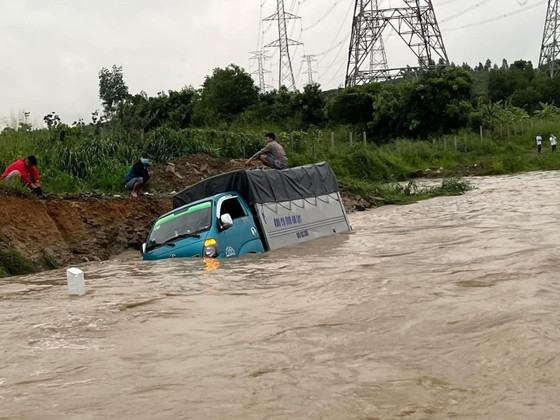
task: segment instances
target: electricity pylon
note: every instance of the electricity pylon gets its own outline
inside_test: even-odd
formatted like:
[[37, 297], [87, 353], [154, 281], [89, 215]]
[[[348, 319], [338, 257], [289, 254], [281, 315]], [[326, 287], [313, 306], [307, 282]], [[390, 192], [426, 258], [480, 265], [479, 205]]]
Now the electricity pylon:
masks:
[[317, 56], [313, 55], [304, 55], [303, 58], [304, 63], [307, 64], [307, 73], [308, 83], [306, 84], [310, 85], [314, 84], [314, 80], [313, 75], [317, 72], [313, 70], [313, 63], [317, 61], [315, 57]]
[[290, 90], [296, 90], [296, 85], [290, 53], [290, 46], [301, 45], [301, 43], [297, 41], [288, 38], [287, 21], [294, 19], [299, 19], [299, 17], [288, 12], [285, 11], [284, 0], [277, 0], [277, 11], [272, 15], [264, 19], [264, 21], [278, 21], [278, 39], [265, 46], [265, 48], [274, 47], [279, 47], [279, 89], [283, 86], [287, 87]]
[[[448, 65], [449, 61], [431, 0], [397, 0], [392, 2], [392, 7], [380, 9], [378, 0], [356, 0], [346, 76], [346, 86], [361, 85], [401, 77], [408, 73], [433, 68], [439, 64]], [[408, 67], [388, 68], [383, 41], [383, 34], [391, 29], [395, 32], [414, 54], [416, 63]]]
[[265, 75], [271, 72], [265, 68], [265, 61], [271, 57], [267, 55], [265, 51], [261, 50], [252, 52], [251, 60], [255, 60], [257, 63], [257, 70], [252, 73], [252, 74], [257, 76], [259, 84], [258, 85], [261, 92], [265, 92], [268, 87], [265, 80]]
[[560, 47], [559, 43], [560, 37], [560, 29], [559, 0], [549, 0], [548, 5], [543, 38], [539, 62], [539, 69], [546, 69], [551, 77], [553, 77], [558, 73], [560, 54]]

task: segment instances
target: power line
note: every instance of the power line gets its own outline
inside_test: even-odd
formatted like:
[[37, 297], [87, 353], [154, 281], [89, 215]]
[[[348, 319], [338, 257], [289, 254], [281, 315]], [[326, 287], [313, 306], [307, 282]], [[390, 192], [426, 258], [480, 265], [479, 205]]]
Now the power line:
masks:
[[299, 19], [299, 16], [286, 12], [284, 0], [277, 0], [276, 13], [264, 19], [264, 21], [277, 21], [278, 25], [278, 39], [266, 45], [265, 48], [269, 48], [271, 47], [278, 48], [279, 54], [279, 76], [278, 85], [280, 89], [284, 85], [291, 90], [295, 90], [296, 86], [290, 52], [290, 46], [300, 45], [300, 43], [289, 38], [288, 35], [287, 20]]
[[487, 19], [466, 24], [458, 27], [452, 28], [444, 28], [443, 30], [447, 32], [457, 31], [460, 30], [472, 27], [484, 25], [490, 23], [504, 19], [513, 16], [517, 15], [538, 7], [542, 7], [542, 3], [543, 2], [539, 1], [528, 6], [511, 12], [506, 13], [493, 17]]
[[335, 42], [339, 37], [342, 31], [346, 24], [347, 19], [352, 11], [352, 3], [349, 3], [349, 6], [341, 22], [341, 24], [333, 38], [333, 42], [331, 42], [331, 47], [325, 51], [315, 55], [323, 57], [318, 60], [320, 64], [327, 54], [336, 49], [340, 44], [340, 42], [345, 42], [351, 37], [349, 33], [344, 39], [339, 42]]
[[341, 0], [336, 0], [332, 6], [316, 21], [314, 23], [307, 27], [303, 28], [304, 31], [307, 31], [317, 26], [325, 20], [336, 8], [341, 2]]
[[491, 0], [483, 0], [465, 9], [442, 20], [441, 19], [441, 23], [445, 23], [452, 20], [462, 16], [468, 13], [473, 11], [483, 5], [489, 2]]

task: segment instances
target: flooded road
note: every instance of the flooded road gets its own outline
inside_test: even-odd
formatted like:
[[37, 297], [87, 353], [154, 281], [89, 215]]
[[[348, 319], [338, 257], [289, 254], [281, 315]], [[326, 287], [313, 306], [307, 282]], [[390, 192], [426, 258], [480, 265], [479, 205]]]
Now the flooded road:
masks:
[[403, 207], [387, 207], [350, 217], [356, 233], [252, 258], [223, 263], [217, 268], [186, 260], [150, 264], [129, 260], [85, 266], [90, 292], [85, 298], [67, 298], [63, 271], [0, 282], [0, 419], [340, 419], [560, 419], [560, 173], [553, 172], [474, 180], [477, 189], [461, 197], [441, 198]]

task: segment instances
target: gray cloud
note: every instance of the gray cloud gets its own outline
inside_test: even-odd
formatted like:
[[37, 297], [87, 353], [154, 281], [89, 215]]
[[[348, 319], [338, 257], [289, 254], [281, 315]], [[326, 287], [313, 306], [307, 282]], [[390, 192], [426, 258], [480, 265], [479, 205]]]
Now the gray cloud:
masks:
[[[2, 59], [0, 70], [0, 120], [8, 121], [23, 110], [31, 111], [34, 124], [40, 125], [42, 116], [56, 110], [67, 122], [82, 116], [88, 120], [91, 111], [100, 107], [97, 95], [97, 73], [102, 66], [123, 65], [127, 82], [132, 93], [144, 90], [151, 94], [188, 85], [198, 87], [214, 67], [236, 63], [254, 71], [248, 52], [256, 49], [261, 0], [107, 0], [88, 2], [81, 0], [0, 0], [0, 52]], [[433, 0], [451, 60], [457, 63], [467, 62], [474, 64], [489, 58], [496, 62], [521, 58], [537, 61], [542, 34], [546, 4], [513, 16], [484, 25], [461, 27], [520, 9], [519, 0], [463, 1]], [[341, 84], [344, 76], [353, 0], [286, 0], [287, 7], [301, 16], [301, 21], [293, 21], [289, 33], [306, 44], [291, 51], [299, 85], [307, 78], [301, 59], [302, 53], [312, 54], [329, 53], [318, 56], [316, 79], [329, 89]], [[395, 37], [390, 37], [386, 44], [390, 65], [412, 64], [411, 58]], [[264, 43], [274, 40], [276, 26], [265, 23], [262, 28]], [[273, 14], [275, 1], [263, 0], [262, 15]], [[274, 58], [267, 64], [276, 77]], [[468, 10], [470, 4], [472, 9], [458, 17], [458, 12]], [[381, 0], [388, 6], [391, 0]], [[539, 3], [530, 0], [528, 5]]]

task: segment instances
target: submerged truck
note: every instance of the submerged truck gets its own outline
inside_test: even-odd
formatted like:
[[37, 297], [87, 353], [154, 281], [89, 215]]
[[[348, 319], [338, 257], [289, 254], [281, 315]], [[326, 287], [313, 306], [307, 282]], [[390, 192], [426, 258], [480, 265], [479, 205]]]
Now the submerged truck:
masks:
[[206, 258], [230, 258], [274, 250], [330, 235], [347, 232], [351, 229], [342, 201], [335, 175], [327, 162], [283, 170], [244, 170], [227, 173], [207, 179], [177, 194], [173, 200], [173, 210], [159, 218], [154, 224], [143, 247], [144, 260], [159, 260], [169, 258], [201, 257]]

